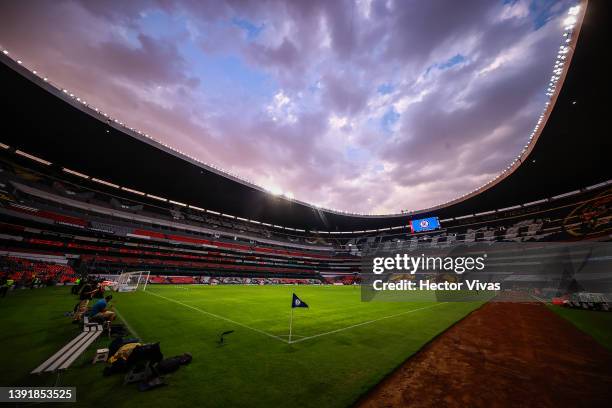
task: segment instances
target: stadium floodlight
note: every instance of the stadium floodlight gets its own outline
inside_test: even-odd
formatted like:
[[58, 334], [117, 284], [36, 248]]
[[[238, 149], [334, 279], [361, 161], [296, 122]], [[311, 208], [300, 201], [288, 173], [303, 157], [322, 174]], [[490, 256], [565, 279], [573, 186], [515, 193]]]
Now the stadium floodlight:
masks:
[[149, 280], [150, 271], [134, 271], [130, 272], [126, 272], [122, 273], [118, 276], [116, 281], [112, 285], [113, 290], [120, 292], [132, 292], [138, 290], [139, 288], [144, 291], [146, 290], [146, 287]]

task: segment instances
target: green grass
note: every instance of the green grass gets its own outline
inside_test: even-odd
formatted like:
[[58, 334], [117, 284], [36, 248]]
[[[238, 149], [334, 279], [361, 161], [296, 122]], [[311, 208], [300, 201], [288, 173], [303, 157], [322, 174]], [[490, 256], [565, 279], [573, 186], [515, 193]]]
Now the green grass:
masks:
[[573, 324], [579, 329], [593, 337], [595, 340], [610, 350], [612, 350], [612, 312], [594, 311], [574, 309], [552, 305], [548, 307], [553, 311]]
[[[167, 357], [187, 352], [193, 353], [193, 363], [166, 377], [169, 386], [144, 393], [139, 393], [133, 385], [122, 386], [122, 376], [101, 377], [102, 365], [92, 366], [90, 362], [96, 347], [107, 347], [107, 337], [92, 346], [60, 379], [62, 385], [77, 386], [77, 405], [124, 407], [200, 406], [223, 407], [245, 406], [254, 407], [292, 406], [309, 407], [346, 407], [434, 337], [478, 307], [482, 303], [420, 303], [360, 302], [360, 287], [268, 286], [152, 286], [145, 292], [115, 294], [113, 302], [132, 329], [147, 342], [160, 341], [162, 351]], [[55, 375], [32, 376], [28, 373], [78, 333], [79, 329], [62, 315], [77, 302], [66, 287], [18, 291], [0, 300], [0, 345], [2, 349], [0, 360], [0, 385], [52, 385], [56, 380]], [[287, 344], [287, 339], [292, 291], [310, 305], [310, 309], [294, 309], [294, 344]], [[234, 330], [221, 348], [216, 342], [220, 332]]]

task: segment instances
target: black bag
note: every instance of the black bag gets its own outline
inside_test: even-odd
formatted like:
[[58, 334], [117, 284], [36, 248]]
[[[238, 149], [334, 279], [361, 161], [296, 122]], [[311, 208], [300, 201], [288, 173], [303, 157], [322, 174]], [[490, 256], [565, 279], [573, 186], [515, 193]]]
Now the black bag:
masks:
[[177, 370], [181, 365], [185, 365], [190, 363], [192, 359], [192, 355], [189, 353], [185, 353], [185, 354], [178, 356], [173, 357], [162, 360], [156, 367], [157, 371], [161, 374], [165, 374], [173, 372]]
[[[159, 343], [154, 343], [150, 344], [147, 344], [134, 348], [127, 360], [118, 359], [110, 366], [105, 367], [103, 374], [105, 377], [113, 374], [126, 372], [137, 364], [156, 363], [162, 360], [163, 356], [160, 349]], [[131, 341], [121, 344], [118, 340], [120, 339], [116, 339], [110, 344], [116, 352], [121, 346], [133, 342]], [[111, 349], [109, 346], [109, 353]]]
[[123, 345], [131, 343], [138, 343], [140, 340], [137, 338], [130, 338], [116, 337], [109, 345], [109, 357], [113, 356]]
[[125, 329], [124, 325], [120, 324], [111, 324], [110, 327], [110, 334], [113, 335], [120, 336], [120, 337], [125, 335], [128, 334], [126, 329]]
[[128, 358], [127, 361], [128, 366], [132, 366], [139, 362], [148, 361], [152, 363], [156, 363], [160, 362], [163, 358], [163, 354], [161, 352], [159, 342], [155, 343], [145, 344], [134, 349]]
[[128, 368], [127, 365], [126, 361], [122, 359], [117, 359], [112, 365], [108, 366], [108, 365], [104, 368], [103, 372], [103, 376], [109, 376], [113, 374], [118, 373], [126, 372]]

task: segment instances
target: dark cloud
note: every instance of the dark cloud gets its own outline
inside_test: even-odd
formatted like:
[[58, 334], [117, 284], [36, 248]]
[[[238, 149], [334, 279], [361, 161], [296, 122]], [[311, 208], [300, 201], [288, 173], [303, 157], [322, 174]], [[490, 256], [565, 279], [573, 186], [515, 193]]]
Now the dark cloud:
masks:
[[333, 111], [351, 115], [359, 113], [364, 107], [367, 102], [368, 96], [368, 90], [361, 86], [358, 81], [351, 73], [342, 72], [336, 73], [329, 73], [322, 78], [323, 91], [324, 95], [324, 100]]
[[193, 87], [199, 83], [199, 79], [188, 77], [186, 73], [186, 62], [179, 53], [175, 44], [168, 41], [155, 39], [141, 33], [137, 37], [137, 46], [132, 46], [117, 42], [108, 41], [101, 43], [91, 51], [92, 60], [88, 62], [95, 66], [103, 66], [105, 73], [113, 75], [117, 78], [123, 77], [136, 83], [141, 82], [145, 84], [163, 84], [184, 83]]
[[281, 67], [288, 70], [294, 70], [300, 62], [299, 51], [290, 39], [284, 38], [280, 45], [276, 46], [267, 46], [255, 43], [248, 47], [248, 56], [256, 63], [266, 66], [270, 66]]

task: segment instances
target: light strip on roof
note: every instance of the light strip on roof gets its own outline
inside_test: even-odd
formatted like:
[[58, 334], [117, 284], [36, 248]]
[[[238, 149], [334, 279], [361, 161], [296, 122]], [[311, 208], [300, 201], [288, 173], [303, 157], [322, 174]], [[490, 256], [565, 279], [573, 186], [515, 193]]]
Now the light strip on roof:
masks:
[[543, 203], [547, 201], [547, 199], [540, 199], [542, 200], [538, 200], [530, 202], [523, 204], [523, 206], [529, 206]]
[[104, 180], [95, 178], [91, 178], [91, 180], [104, 185], [119, 189], [120, 187], [120, 186], [109, 182]]
[[562, 198], [580, 193], [580, 190], [575, 190], [573, 191], [561, 194], [551, 197], [553, 200]]
[[610, 180], [590, 186], [586, 187], [586, 190], [590, 190], [605, 186], [612, 183], [612, 180]]
[[167, 202], [168, 200], [164, 198], [150, 194], [146, 194], [147, 197], [155, 199], [161, 201]]
[[27, 153], [20, 150], [16, 150], [15, 153], [22, 156], [30, 159], [40, 163], [42, 164], [49, 165], [52, 163], [50, 162], [35, 156]]
[[88, 179], [91, 177], [82, 173], [66, 168], [62, 168], [63, 171], [70, 174], [83, 178]]
[[144, 196], [146, 194], [143, 192], [135, 190], [125, 187], [121, 187], [122, 190], [136, 194]]
[[476, 216], [482, 216], [495, 213], [495, 210], [490, 210], [492, 211], [487, 211], [474, 214]]
[[[504, 208], [498, 210], [498, 212], [501, 212], [516, 209], [521, 208], [521, 205], [517, 205], [513, 206]], [[454, 218], [457, 219], [459, 219], [459, 217]]]

